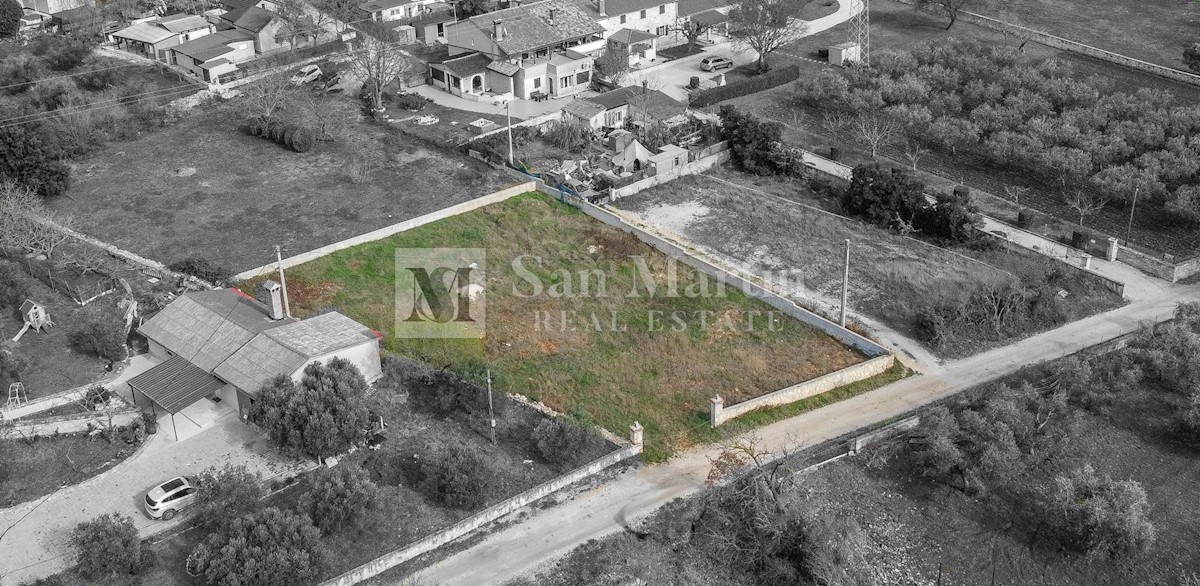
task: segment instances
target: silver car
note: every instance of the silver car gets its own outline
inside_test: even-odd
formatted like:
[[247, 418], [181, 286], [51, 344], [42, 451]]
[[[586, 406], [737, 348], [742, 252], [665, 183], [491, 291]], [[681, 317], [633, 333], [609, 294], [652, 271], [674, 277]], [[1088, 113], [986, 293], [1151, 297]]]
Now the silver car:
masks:
[[734, 67], [734, 63], [728, 58], [716, 56], [711, 56], [704, 59], [700, 62], [700, 69], [710, 72]]
[[150, 517], [157, 519], [171, 520], [180, 509], [181, 510], [193, 502], [197, 489], [195, 479], [181, 476], [162, 483], [149, 491], [146, 495], [144, 501], [145, 508]]

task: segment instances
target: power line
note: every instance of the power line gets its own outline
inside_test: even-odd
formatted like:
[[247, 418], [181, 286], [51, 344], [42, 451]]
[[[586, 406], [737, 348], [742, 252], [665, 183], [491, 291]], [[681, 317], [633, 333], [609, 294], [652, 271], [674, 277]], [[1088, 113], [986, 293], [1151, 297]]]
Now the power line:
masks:
[[0, 86], [0, 90], [26, 85], [32, 85], [50, 80], [67, 78], [99, 72], [125, 68], [130, 67], [139, 66], [142, 64], [130, 63], [123, 64], [111, 67], [96, 69], [61, 75], [40, 78], [36, 80]]
[[127, 96], [60, 108], [46, 112], [33, 113], [0, 120], [0, 129], [29, 123], [42, 122], [75, 114], [101, 110], [123, 102], [153, 97], [160, 98], [182, 96], [196, 89], [189, 84], [185, 86], [176, 86]]

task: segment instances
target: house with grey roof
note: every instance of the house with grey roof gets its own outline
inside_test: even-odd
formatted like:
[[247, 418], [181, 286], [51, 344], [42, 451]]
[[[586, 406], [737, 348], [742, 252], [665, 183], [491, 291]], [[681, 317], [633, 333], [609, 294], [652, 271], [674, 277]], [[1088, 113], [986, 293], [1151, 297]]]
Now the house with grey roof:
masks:
[[132, 394], [139, 403], [148, 403], [153, 412], [180, 413], [198, 401], [209, 400], [227, 405], [245, 418], [259, 390], [277, 376], [284, 375], [299, 381], [307, 364], [344, 358], [357, 367], [368, 381], [374, 381], [382, 374], [379, 352], [381, 334], [338, 312], [325, 313], [301, 320], [285, 315], [279, 284], [266, 280], [259, 288], [256, 299], [233, 288], [187, 293], [172, 302], [137, 329], [148, 341], [151, 355], [163, 362], [128, 381]]
[[218, 30], [237, 31], [253, 37], [255, 53], [260, 54], [270, 53], [280, 49], [292, 49], [292, 39], [285, 22], [274, 12], [255, 5], [250, 5], [231, 10], [221, 15]]
[[565, 119], [574, 119], [596, 130], [607, 128], [623, 128], [627, 123], [638, 124], [663, 124], [667, 126], [674, 126], [687, 121], [687, 106], [661, 91], [642, 86], [629, 86], [586, 98], [578, 98], [562, 110]]
[[678, 2], [674, 0], [574, 0], [580, 7], [590, 13], [604, 28], [606, 38], [619, 31], [626, 29], [634, 30], [652, 34], [656, 37], [663, 37], [674, 34], [678, 19]]
[[[446, 41], [451, 59], [440, 63], [430, 64], [430, 75], [434, 85], [459, 96], [480, 98], [503, 96], [530, 99], [570, 96], [590, 87], [594, 58], [580, 49], [585, 45], [597, 45], [603, 41], [604, 28], [573, 0], [545, 0], [521, 5], [458, 21], [446, 28]], [[462, 59], [473, 55], [483, 55], [489, 62]]]
[[111, 34], [117, 48], [164, 62], [169, 62], [171, 47], [199, 38], [213, 32], [214, 28], [203, 16], [181, 14], [176, 14], [135, 23]]
[[255, 58], [255, 44], [253, 35], [237, 30], [219, 30], [215, 32], [170, 48], [171, 64], [180, 66], [207, 83], [220, 83], [221, 76], [229, 74], [237, 70], [237, 64]]

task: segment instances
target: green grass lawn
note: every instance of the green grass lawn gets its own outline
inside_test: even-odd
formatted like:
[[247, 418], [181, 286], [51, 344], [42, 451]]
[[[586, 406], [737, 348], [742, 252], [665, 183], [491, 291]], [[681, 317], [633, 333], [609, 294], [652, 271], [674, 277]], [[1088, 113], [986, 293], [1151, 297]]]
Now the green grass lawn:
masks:
[[[677, 450], [707, 437], [709, 398], [719, 393], [729, 405], [863, 361], [864, 357], [817, 330], [781, 316], [768, 328], [768, 306], [729, 286], [723, 295], [687, 297], [688, 285], [700, 282], [698, 274], [682, 264], [671, 266], [666, 258], [634, 237], [596, 222], [581, 212], [539, 194], [525, 194], [503, 202], [335, 254], [289, 270], [288, 279], [293, 311], [301, 316], [331, 306], [386, 334], [385, 350], [448, 368], [479, 380], [489, 368], [500, 391], [522, 394], [623, 435], [635, 419], [647, 427], [647, 460], [661, 460]], [[400, 339], [393, 336], [395, 249], [413, 247], [470, 247], [487, 249], [487, 333], [483, 339]], [[571, 272], [578, 292], [578, 271], [596, 269], [606, 274], [606, 295], [584, 296], [528, 295], [532, 287], [515, 272], [511, 260], [525, 254], [542, 258], [542, 267], [527, 261], [524, 266], [549, 287]], [[635, 259], [640, 258], [660, 293], [647, 296]], [[681, 296], [671, 297], [663, 293], [671, 270], [677, 271]], [[674, 311], [682, 311], [680, 328], [663, 320]], [[538, 312], [550, 312], [551, 322], [538, 321]], [[627, 296], [637, 285], [640, 296]], [[563, 322], [561, 311], [574, 311]], [[252, 291], [253, 282], [241, 285]]]

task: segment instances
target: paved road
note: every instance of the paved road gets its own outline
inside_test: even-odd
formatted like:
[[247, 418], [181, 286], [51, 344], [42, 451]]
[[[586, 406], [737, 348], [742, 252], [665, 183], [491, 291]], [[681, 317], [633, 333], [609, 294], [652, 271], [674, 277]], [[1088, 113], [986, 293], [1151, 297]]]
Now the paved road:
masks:
[[141, 451], [107, 472], [80, 484], [69, 487], [42, 499], [0, 511], [0, 586], [12, 586], [62, 571], [74, 562], [74, 553], [68, 543], [70, 533], [76, 524], [108, 512], [131, 515], [143, 538], [174, 526], [184, 519], [179, 517], [169, 522], [152, 520], [143, 511], [140, 500], [144, 492], [159, 482], [181, 474], [195, 474], [211, 466], [244, 464], [268, 477], [291, 472], [298, 464], [278, 458], [263, 436], [230, 413], [202, 432], [181, 442], [174, 442], [168, 434], [157, 433]]
[[[1159, 295], [1137, 301], [1117, 310], [1088, 318], [1007, 346], [941, 365], [922, 365], [925, 374], [900, 381], [876, 391], [846, 400], [756, 430], [764, 446], [775, 451], [811, 446], [908, 411], [1031, 364], [1059, 358], [1095, 344], [1131, 332], [1145, 324], [1168, 319], [1179, 301], [1200, 301], [1200, 286], [1163, 285]], [[601, 487], [554, 508], [534, 512], [530, 519], [494, 534], [478, 544], [419, 573], [428, 583], [446, 586], [479, 586], [500, 583], [530, 574], [590, 539], [598, 539], [621, 529], [616, 520], [620, 515], [632, 520], [645, 517], [670, 500], [699, 492], [709, 469], [709, 461], [718, 452], [712, 447], [683, 454], [663, 465], [644, 467], [627, 473]]]

